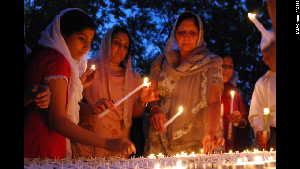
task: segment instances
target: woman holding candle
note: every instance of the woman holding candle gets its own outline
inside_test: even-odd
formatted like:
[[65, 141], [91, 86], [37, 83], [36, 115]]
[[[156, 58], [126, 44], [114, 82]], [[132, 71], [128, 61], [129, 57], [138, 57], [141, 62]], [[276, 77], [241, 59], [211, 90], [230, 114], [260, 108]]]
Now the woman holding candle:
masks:
[[[152, 153], [156, 154], [161, 152], [168, 155], [173, 155], [182, 151], [193, 152], [198, 152], [202, 146], [206, 152], [213, 152], [214, 149], [222, 145], [223, 140], [221, 133], [219, 121], [220, 117], [220, 107], [222, 90], [223, 86], [222, 79], [222, 62], [221, 58], [212, 53], [206, 48], [206, 44], [204, 40], [204, 33], [203, 24], [199, 16], [190, 12], [185, 12], [179, 16], [174, 26], [169, 39], [162, 55], [157, 58], [154, 62], [151, 69], [151, 77], [154, 87], [158, 89], [161, 100], [156, 104], [152, 105], [150, 120], [149, 134], [146, 145], [146, 155]], [[183, 105], [184, 111], [179, 117], [164, 129], [164, 124], [176, 114], [179, 105]]]
[[[144, 82], [137, 73], [133, 72], [129, 55], [129, 50], [131, 45], [130, 36], [126, 29], [119, 27], [114, 27], [106, 33], [103, 39], [97, 56], [88, 63], [96, 65], [96, 74], [92, 85], [85, 90], [84, 95], [88, 106], [99, 102], [101, 113], [110, 107], [109, 112], [104, 116], [99, 116], [92, 111], [92, 109], [84, 108], [85, 111], [81, 112], [81, 118], [80, 125], [96, 133], [104, 139], [124, 138], [129, 139], [129, 133], [133, 117], [140, 116], [147, 102], [158, 99], [150, 96], [152, 93], [150, 88], [144, 87], [138, 92], [117, 106], [113, 106], [113, 104], [121, 99], [126, 95], [134, 90]], [[105, 148], [101, 148], [74, 143], [72, 149], [76, 152], [75, 156], [94, 157], [109, 157], [114, 156], [127, 157], [131, 154], [125, 154], [121, 152], [114, 152]]]
[[[223, 64], [222, 64], [224, 88], [223, 93], [221, 98], [223, 107], [223, 115], [222, 119], [223, 123], [223, 133], [225, 140], [225, 151], [232, 150], [243, 150], [249, 146], [249, 126], [247, 120], [248, 113], [248, 109], [238, 89], [235, 85], [233, 80], [234, 78], [234, 67], [233, 58], [228, 55], [223, 57]], [[232, 97], [231, 92], [235, 93]], [[245, 128], [242, 131], [241, 128]]]
[[84, 72], [84, 56], [90, 48], [90, 46], [95, 34], [95, 25], [89, 16], [82, 10], [75, 8], [67, 9], [60, 12], [42, 33], [39, 42], [39, 47], [33, 53], [33, 59], [28, 68], [26, 83], [29, 88], [35, 84], [47, 84], [51, 93], [49, 108], [44, 111], [33, 109], [28, 114], [25, 120], [24, 129], [24, 157], [35, 158], [62, 158], [71, 157], [71, 147], [69, 139], [80, 142], [84, 144], [93, 145], [99, 147], [105, 147], [115, 151], [126, 151], [132, 145], [126, 140], [115, 139], [107, 140], [101, 139], [97, 134], [79, 127], [77, 124], [79, 120], [79, 102], [82, 97], [83, 86], [79, 75]]

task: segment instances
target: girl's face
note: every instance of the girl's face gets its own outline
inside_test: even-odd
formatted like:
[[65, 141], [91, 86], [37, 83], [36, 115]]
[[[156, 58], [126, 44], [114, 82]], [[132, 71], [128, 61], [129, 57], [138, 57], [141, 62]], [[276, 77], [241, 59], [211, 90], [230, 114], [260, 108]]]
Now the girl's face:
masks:
[[127, 34], [122, 32], [118, 32], [112, 37], [111, 44], [111, 62], [118, 65], [124, 60], [128, 52], [129, 46], [129, 38]]
[[72, 57], [76, 60], [79, 60], [90, 50], [93, 39], [95, 34], [95, 30], [88, 28], [86, 28], [81, 31], [74, 33], [64, 38], [68, 47]]
[[222, 70], [223, 74], [223, 81], [224, 83], [228, 82], [231, 78], [233, 74], [234, 67], [233, 63], [232, 58], [228, 57], [224, 57], [223, 60]]
[[196, 47], [199, 36], [199, 31], [193, 19], [191, 18], [192, 19], [187, 19], [183, 20], [177, 28], [176, 30], [176, 34], [175, 34], [178, 45], [180, 51], [185, 52], [190, 52]]

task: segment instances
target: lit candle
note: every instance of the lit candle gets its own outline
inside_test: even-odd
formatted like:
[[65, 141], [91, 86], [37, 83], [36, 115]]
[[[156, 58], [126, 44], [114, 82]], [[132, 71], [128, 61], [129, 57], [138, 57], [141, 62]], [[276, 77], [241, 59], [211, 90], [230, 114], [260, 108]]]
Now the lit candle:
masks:
[[[232, 90], [230, 92], [231, 99], [230, 106], [230, 114], [234, 113], [233, 112], [233, 105], [234, 107], [233, 103], [234, 103], [235, 92], [236, 91]], [[232, 124], [233, 123], [229, 122], [228, 131], [227, 139], [230, 140], [232, 139]]]
[[156, 156], [153, 154], [151, 154], [146, 157], [149, 159], [156, 159]]
[[96, 70], [96, 67], [94, 63], [93, 65], [91, 65], [90, 69], [95, 70]]
[[273, 33], [269, 31], [267, 31], [264, 27], [256, 18], [256, 14], [252, 13], [248, 13], [248, 18], [254, 23], [257, 28], [261, 32], [263, 40], [265, 41], [266, 40], [267, 42], [272, 40], [274, 37]]
[[164, 128], [168, 128], [166, 127], [171, 124], [176, 118], [182, 114], [184, 110], [183, 106], [179, 106], [178, 111], [175, 115], [164, 124]]
[[270, 114], [270, 110], [269, 108], [265, 108], [263, 109], [263, 113], [264, 119], [263, 117], [264, 121], [264, 126], [263, 137], [268, 139], [269, 137], [270, 131], [269, 122]]
[[156, 156], [159, 158], [164, 158], [164, 155], [161, 153], [160, 153]]
[[269, 108], [265, 108], [263, 109], [264, 121], [264, 129], [268, 131], [269, 129], [269, 119], [270, 115], [269, 117], [270, 113], [270, 109]]
[[[144, 87], [149, 87], [151, 84], [152, 83], [148, 81], [150, 80], [146, 77], [145, 76], [143, 83], [144, 84], [142, 84], [135, 89], [129, 93], [124, 97], [118, 101], [114, 104], [114, 107], [117, 107], [118, 106], [134, 94]], [[107, 109], [100, 114], [97, 116], [100, 118], [104, 117], [104, 116], [111, 110]]]
[[230, 109], [230, 113], [234, 112], [233, 111], [233, 106], [235, 94], [235, 91], [233, 90], [230, 91], [231, 100]]
[[267, 32], [265, 28], [263, 26], [256, 18], [256, 14], [254, 13], [248, 13], [248, 17], [255, 25], [257, 27], [261, 33], [266, 33]]
[[204, 154], [204, 149], [202, 147], [200, 150], [200, 154]]

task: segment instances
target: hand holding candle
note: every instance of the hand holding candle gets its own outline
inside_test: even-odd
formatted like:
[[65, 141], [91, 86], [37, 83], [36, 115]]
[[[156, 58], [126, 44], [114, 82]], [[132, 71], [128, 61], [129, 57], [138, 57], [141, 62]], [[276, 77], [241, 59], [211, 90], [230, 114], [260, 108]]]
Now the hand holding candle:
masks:
[[[143, 84], [142, 84], [135, 89], [129, 93], [124, 97], [116, 102], [114, 105], [116, 107], [118, 106], [134, 94], [144, 87], [149, 87], [151, 84], [151, 82], [149, 82], [149, 78], [145, 77], [144, 80]], [[109, 109], [106, 109], [105, 111], [98, 115], [100, 116], [97, 117], [101, 118], [105, 116], [109, 111]]]
[[80, 78], [82, 83], [83, 87], [86, 88], [92, 84], [94, 77], [95, 79], [95, 73], [96, 67], [94, 64], [82, 74]]
[[171, 124], [176, 118], [182, 114], [184, 110], [183, 106], [179, 106], [177, 113], [170, 119], [164, 124], [164, 128], [168, 128], [166, 127]]

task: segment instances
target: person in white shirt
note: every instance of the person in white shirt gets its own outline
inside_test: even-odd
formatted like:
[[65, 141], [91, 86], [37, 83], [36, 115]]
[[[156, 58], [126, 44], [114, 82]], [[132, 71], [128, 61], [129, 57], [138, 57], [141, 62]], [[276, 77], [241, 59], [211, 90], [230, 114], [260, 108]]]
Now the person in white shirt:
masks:
[[[256, 82], [254, 91], [252, 96], [249, 114], [248, 118], [251, 125], [255, 133], [256, 141], [257, 145], [261, 148], [268, 148], [276, 146], [276, 46], [275, 33], [268, 31], [270, 36], [265, 36], [262, 32], [262, 37], [261, 48], [263, 56], [263, 60], [265, 64], [269, 67], [269, 70]], [[268, 134], [264, 134], [264, 130], [267, 130], [264, 127], [264, 108], [270, 108], [269, 120], [269, 124], [270, 129]]]

